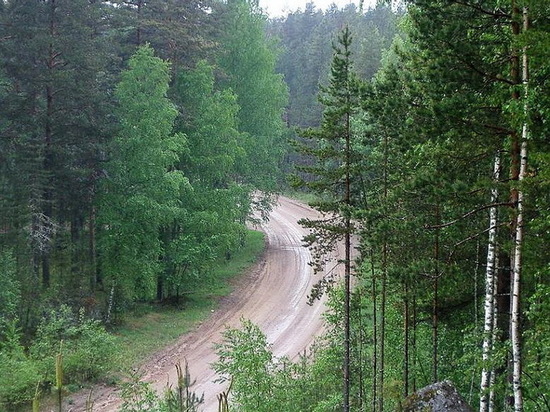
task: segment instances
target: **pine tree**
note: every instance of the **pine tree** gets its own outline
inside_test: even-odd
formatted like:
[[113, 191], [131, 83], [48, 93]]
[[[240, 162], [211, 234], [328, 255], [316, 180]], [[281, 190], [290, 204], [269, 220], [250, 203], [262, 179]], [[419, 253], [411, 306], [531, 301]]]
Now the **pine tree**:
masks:
[[[416, 300], [429, 298], [434, 303], [431, 308], [435, 347], [441, 356], [434, 356], [433, 367], [439, 377], [453, 373], [442, 360], [450, 346], [441, 336], [452, 321], [448, 314], [458, 297], [464, 302], [476, 302], [462, 312], [470, 311], [473, 319], [477, 303], [477, 287], [465, 290], [464, 285], [470, 282], [482, 252], [476, 252], [476, 242], [483, 251], [488, 230], [482, 219], [485, 211], [499, 209], [498, 220], [489, 226], [494, 229], [516, 221], [521, 214], [515, 211], [520, 192], [530, 186], [528, 173], [523, 175], [525, 180], [520, 183], [521, 137], [525, 125], [532, 127], [540, 115], [531, 110], [526, 113], [524, 102], [533, 102], [524, 92], [520, 79], [522, 47], [526, 43], [529, 57], [541, 57], [533, 32], [517, 27], [521, 20], [521, 12], [513, 18], [512, 3], [497, 7], [492, 3], [413, 1], [407, 28], [409, 50], [401, 50], [398, 57], [405, 66], [400, 73], [395, 71], [400, 82], [389, 91], [376, 95], [381, 107], [398, 99], [393, 96], [410, 94], [407, 108], [394, 107], [393, 116], [381, 117], [374, 128], [386, 131], [388, 123], [394, 128], [393, 134], [402, 151], [401, 184], [392, 187], [394, 207], [406, 213], [394, 215], [402, 227], [396, 232], [403, 240], [390, 246], [390, 250], [406, 257], [406, 248], [417, 248], [401, 266], [397, 255], [390, 256], [390, 272], [415, 273], [416, 279], [426, 278], [431, 272], [438, 287], [431, 295], [423, 296], [416, 291]], [[506, 292], [501, 286], [510, 284], [512, 274], [506, 261], [517, 250], [505, 236], [505, 231], [499, 230], [494, 241], [500, 248], [498, 275], [499, 279], [497, 320], [502, 332], [493, 334], [508, 342], [496, 342], [496, 346], [511, 343], [507, 335], [510, 319], [506, 314], [511, 306], [503, 297]], [[492, 182], [489, 174], [496, 152], [501, 153], [503, 165], [510, 164], [508, 178], [504, 177], [498, 182]], [[501, 194], [507, 189], [511, 194], [511, 201], [491, 201], [491, 192], [497, 186]], [[511, 224], [512, 232], [517, 235], [516, 227], [528, 234], [533, 221], [524, 220], [522, 224]], [[417, 221], [414, 237], [407, 235], [407, 226]], [[504, 366], [494, 369], [502, 380], [506, 376]], [[523, 362], [521, 351], [516, 347], [515, 363]], [[521, 399], [520, 384], [515, 382], [516, 398]], [[431, 257], [424, 252], [429, 243], [434, 252]], [[427, 314], [426, 303], [418, 309]], [[505, 395], [497, 392], [501, 404]], [[492, 359], [483, 366], [496, 365]], [[538, 88], [530, 82], [529, 91]], [[516, 313], [516, 319], [522, 319], [521, 311]], [[430, 243], [416, 241], [431, 238]], [[375, 114], [380, 113], [374, 100]], [[545, 26], [539, 21], [539, 31]], [[488, 328], [494, 327], [488, 319]]]
[[210, 0], [148, 0], [115, 0], [109, 3], [117, 4], [118, 16], [125, 28], [120, 34], [126, 37], [124, 44], [125, 48], [133, 51], [135, 47], [149, 43], [160, 57], [171, 62], [172, 71], [177, 73], [180, 68], [187, 68], [199, 59], [204, 58], [214, 50], [213, 38], [219, 35], [212, 10], [217, 6], [217, 2]]
[[[85, 279], [78, 267], [90, 267], [78, 264], [86, 244], [82, 236], [85, 222], [91, 214], [91, 205], [102, 145], [111, 125], [105, 118], [111, 107], [106, 81], [110, 73], [110, 49], [106, 26], [109, 19], [104, 2], [54, 0], [41, 2], [17, 0], [3, 3], [2, 15], [0, 53], [9, 87], [3, 106], [8, 126], [5, 130], [7, 163], [6, 188], [12, 206], [6, 212], [10, 219], [12, 232], [18, 239], [20, 254], [29, 249], [33, 256], [35, 275], [42, 278], [42, 285], [47, 288], [51, 282], [50, 260], [57, 251], [71, 255], [72, 264], [71, 277], [76, 284]], [[70, 253], [65, 248], [64, 237], [71, 237]]]
[[[353, 233], [352, 216], [354, 201], [353, 187], [356, 175], [355, 164], [356, 160], [353, 147], [355, 138], [352, 126], [352, 120], [359, 108], [360, 83], [353, 70], [350, 47], [352, 40], [350, 31], [347, 26], [341, 33], [335, 46], [329, 85], [323, 89], [319, 98], [324, 108], [322, 124], [318, 129], [307, 129], [301, 134], [307, 141], [297, 149], [302, 153], [312, 157], [315, 163], [310, 166], [299, 166], [298, 170], [303, 173], [302, 177], [296, 177], [295, 185], [309, 190], [319, 196], [320, 201], [310, 204], [325, 216], [318, 220], [305, 219], [300, 222], [304, 227], [310, 228], [313, 232], [304, 239], [314, 252], [314, 266], [318, 272], [323, 270], [329, 254], [337, 248], [340, 241], [344, 242], [345, 256], [341, 262], [344, 266], [344, 306], [342, 323], [344, 330], [342, 339], [343, 357], [343, 410], [349, 410], [351, 381], [350, 370], [351, 361], [350, 356], [350, 306], [352, 265], [351, 246], [351, 237]], [[312, 298], [317, 298], [336, 281], [333, 273], [327, 273], [312, 292]]]

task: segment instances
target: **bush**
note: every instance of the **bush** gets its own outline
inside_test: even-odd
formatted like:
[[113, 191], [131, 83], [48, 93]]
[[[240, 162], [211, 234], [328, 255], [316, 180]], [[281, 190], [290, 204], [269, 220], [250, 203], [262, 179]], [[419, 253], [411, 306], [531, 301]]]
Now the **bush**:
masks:
[[216, 346], [219, 359], [214, 365], [214, 370], [222, 376], [217, 380], [221, 382], [230, 381], [233, 400], [240, 411], [252, 411], [257, 412], [279, 410], [274, 405], [274, 373], [275, 363], [266, 338], [258, 326], [245, 319], [241, 319], [242, 329], [236, 329], [228, 328], [223, 334], [224, 341]]
[[176, 367], [178, 378], [178, 383], [175, 388], [167, 387], [163, 396], [159, 396], [151, 387], [150, 383], [144, 382], [141, 375], [137, 372], [133, 372], [129, 377], [130, 379], [122, 385], [121, 390], [122, 405], [118, 412], [197, 412], [204, 399], [204, 395], [199, 396], [192, 391], [193, 380], [191, 379], [187, 365], [187, 363], [183, 369], [179, 363]]
[[340, 375], [336, 373], [341, 365], [341, 357], [334, 359], [334, 349], [327, 342], [314, 346], [310, 355], [301, 357], [297, 363], [285, 358], [276, 359], [272, 354], [266, 337], [258, 327], [248, 320], [242, 319], [241, 329], [227, 329], [223, 335], [224, 341], [217, 345], [218, 362], [214, 363], [214, 368], [221, 376], [217, 381], [224, 382], [231, 382], [230, 391], [231, 403], [235, 410], [260, 412], [283, 411], [287, 412], [326, 411], [338, 410], [342, 402], [341, 393]]
[[34, 359], [40, 361], [42, 373], [46, 381], [53, 381], [55, 372], [54, 367], [56, 353], [63, 353], [65, 384], [79, 384], [89, 381], [94, 381], [104, 377], [117, 361], [119, 352], [116, 338], [108, 333], [99, 321], [84, 318], [82, 310], [77, 318], [68, 306], [61, 306], [58, 311], [52, 311], [44, 317], [37, 330], [37, 337], [31, 348], [31, 354]]
[[4, 410], [31, 400], [34, 396], [39, 380], [38, 365], [31, 359], [26, 356], [23, 347], [20, 343], [20, 334], [15, 322], [10, 322], [6, 327], [0, 343], [0, 409]]
[[0, 250], [0, 285], [2, 285], [0, 288], [0, 330], [4, 328], [4, 324], [15, 317], [20, 299], [20, 285], [16, 278], [16, 263], [11, 251], [4, 251]]
[[37, 364], [25, 356], [15, 356], [1, 352], [0, 355], [0, 363], [2, 370], [0, 374], [0, 406], [8, 407], [30, 401], [34, 396], [36, 388], [39, 383], [39, 376]]

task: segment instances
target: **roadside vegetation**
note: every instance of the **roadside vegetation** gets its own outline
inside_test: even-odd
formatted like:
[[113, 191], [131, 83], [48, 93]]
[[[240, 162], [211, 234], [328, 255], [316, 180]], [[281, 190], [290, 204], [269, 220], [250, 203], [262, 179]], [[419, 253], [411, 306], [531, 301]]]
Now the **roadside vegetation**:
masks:
[[[261, 251], [262, 236], [248, 232], [249, 225], [269, 215], [277, 192], [298, 190], [323, 217], [300, 222], [312, 231], [303, 241], [311, 248], [318, 281], [310, 295], [313, 300], [328, 293], [327, 334], [298, 362], [274, 358], [260, 329], [245, 320], [241, 329], [228, 330], [219, 347], [219, 377], [234, 383], [221, 402], [222, 411], [384, 411], [400, 409], [403, 399], [424, 385], [450, 378], [471, 405], [484, 412], [550, 410], [550, 261], [547, 248], [550, 243], [550, 3], [546, 0], [411, 0], [381, 2], [369, 9], [365, 2], [320, 10], [312, 3], [281, 18], [269, 20], [255, 0], [0, 0], [0, 409], [14, 410], [52, 391], [58, 404], [67, 391], [102, 380], [120, 381], [115, 369], [126, 369], [205, 318], [218, 298], [229, 292], [230, 277]], [[133, 376], [125, 392], [125, 411], [193, 410], [201, 399], [177, 396], [189, 386], [184, 364], [180, 366], [181, 385], [164, 399]], [[325, 256], [340, 242], [345, 243], [344, 283], [324, 269]]]
[[248, 234], [248, 225], [262, 219], [273, 205], [273, 197], [283, 179], [280, 165], [285, 149], [286, 128], [282, 116], [287, 100], [287, 87], [275, 69], [275, 44], [265, 36], [265, 18], [251, 2], [189, 1], [47, 1], [0, 1], [0, 78], [0, 334], [0, 369], [13, 371], [0, 377], [0, 409], [13, 409], [56, 387], [55, 362], [59, 355], [63, 358], [62, 388], [70, 390], [107, 378], [114, 366], [126, 368], [190, 328], [213, 310], [215, 301], [230, 290], [227, 279], [242, 268], [243, 254], [262, 243], [261, 236]]
[[[402, 410], [405, 398], [421, 388], [448, 378], [473, 408], [482, 411], [546, 411], [550, 405], [549, 369], [550, 353], [544, 345], [548, 331], [548, 271], [549, 183], [548, 98], [549, 4], [545, 1], [464, 1], [406, 0], [398, 32], [372, 77], [367, 74], [365, 50], [375, 51], [378, 38], [355, 20], [374, 16], [370, 12], [346, 15], [332, 39], [332, 60], [319, 89], [316, 104], [302, 97], [308, 90], [307, 73], [318, 68], [311, 54], [335, 13], [334, 8], [325, 13], [310, 6], [273, 23], [272, 29], [290, 42], [296, 20], [313, 35], [302, 32], [303, 41], [289, 43], [281, 59], [286, 81], [294, 85], [289, 113], [301, 127], [294, 141], [296, 165], [292, 185], [314, 195], [310, 205], [323, 214], [321, 218], [300, 222], [313, 232], [303, 240], [310, 246], [319, 280], [310, 295], [313, 299], [329, 293], [328, 331], [313, 352], [296, 363], [274, 357], [260, 329], [245, 321], [240, 329], [229, 330], [219, 348], [219, 372], [233, 384], [233, 409], [240, 411], [278, 410], [317, 411], [367, 411]], [[340, 243], [349, 250], [350, 235], [356, 238], [358, 258], [352, 260], [347, 252], [339, 263], [346, 271], [342, 281], [326, 270], [326, 255]]]
[[232, 284], [261, 258], [265, 246], [263, 233], [256, 231], [248, 231], [245, 246], [237, 251], [229, 262], [221, 258], [213, 267], [211, 285], [195, 291], [176, 305], [144, 303], [138, 303], [107, 329], [101, 322], [87, 319], [82, 312], [76, 317], [67, 305], [46, 315], [43, 322], [39, 325], [36, 337], [28, 350], [20, 345], [20, 331], [12, 326], [0, 354], [0, 362], [11, 373], [2, 373], [0, 380], [0, 398], [11, 406], [4, 406], [9, 410], [28, 410], [31, 398], [38, 404], [55, 405], [57, 400], [56, 375], [56, 359], [61, 355], [62, 363], [63, 398], [70, 397], [70, 393], [87, 387], [94, 382], [122, 385], [129, 395], [143, 386], [137, 383], [140, 363], [191, 330], [215, 311], [221, 298], [228, 295], [233, 289]]
[[137, 305], [133, 311], [127, 314], [113, 330], [121, 350], [125, 355], [122, 361], [122, 370], [128, 370], [158, 350], [173, 342], [179, 337], [193, 329], [197, 324], [204, 320], [216, 310], [220, 299], [230, 294], [236, 280], [257, 262], [264, 250], [264, 234], [257, 231], [248, 231], [244, 248], [238, 250], [229, 261], [222, 257], [216, 262], [212, 270], [210, 282], [187, 296], [185, 300], [177, 305], [159, 305], [145, 304]]

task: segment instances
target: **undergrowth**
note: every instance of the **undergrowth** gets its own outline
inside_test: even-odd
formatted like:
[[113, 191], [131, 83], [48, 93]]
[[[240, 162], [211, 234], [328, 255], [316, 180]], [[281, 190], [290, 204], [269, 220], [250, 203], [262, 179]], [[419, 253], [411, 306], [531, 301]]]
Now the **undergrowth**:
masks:
[[99, 321], [86, 318], [83, 310], [77, 312], [66, 306], [45, 313], [34, 340], [29, 347], [23, 347], [21, 333], [15, 321], [2, 327], [0, 341], [0, 398], [0, 411], [30, 411], [32, 402], [38, 392], [42, 397], [42, 405], [51, 405], [56, 395], [56, 358], [63, 357], [63, 391], [71, 392], [99, 381], [112, 384], [119, 382], [121, 376], [128, 375], [129, 371], [150, 355], [173, 342], [180, 336], [188, 332], [199, 322], [203, 320], [215, 310], [219, 298], [227, 295], [232, 291], [231, 280], [244, 272], [258, 260], [264, 249], [264, 234], [256, 231], [248, 231], [246, 241], [241, 249], [233, 254], [229, 260], [223, 258], [218, 261], [213, 270], [206, 278], [203, 286], [187, 295], [184, 300], [175, 304], [136, 304], [131, 314], [125, 316], [120, 323], [110, 328], [110, 334]]

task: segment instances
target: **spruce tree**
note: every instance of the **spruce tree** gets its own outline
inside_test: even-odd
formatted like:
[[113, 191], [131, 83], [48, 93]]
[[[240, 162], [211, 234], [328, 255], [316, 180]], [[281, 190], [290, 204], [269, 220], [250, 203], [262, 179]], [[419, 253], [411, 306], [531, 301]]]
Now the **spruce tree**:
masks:
[[[11, 221], [10, 232], [17, 241], [20, 256], [30, 248], [35, 274], [42, 279], [43, 286], [47, 288], [51, 282], [50, 261], [61, 254], [69, 254], [71, 261], [70, 282], [76, 284], [88, 279], [81, 277], [87, 265], [80, 265], [85, 258], [86, 240], [83, 236], [85, 222], [90, 218], [96, 178], [102, 145], [112, 124], [106, 119], [111, 107], [107, 84], [111, 71], [111, 56], [107, 26], [109, 19], [104, 3], [81, 0], [67, 1], [55, 0], [39, 2], [27, 0], [4, 2], [0, 18], [0, 54], [9, 92], [3, 100], [3, 109], [7, 127], [3, 131], [6, 143], [4, 152], [9, 159], [6, 165], [5, 193], [10, 207], [3, 210]], [[72, 245], [67, 248], [67, 237]]]

